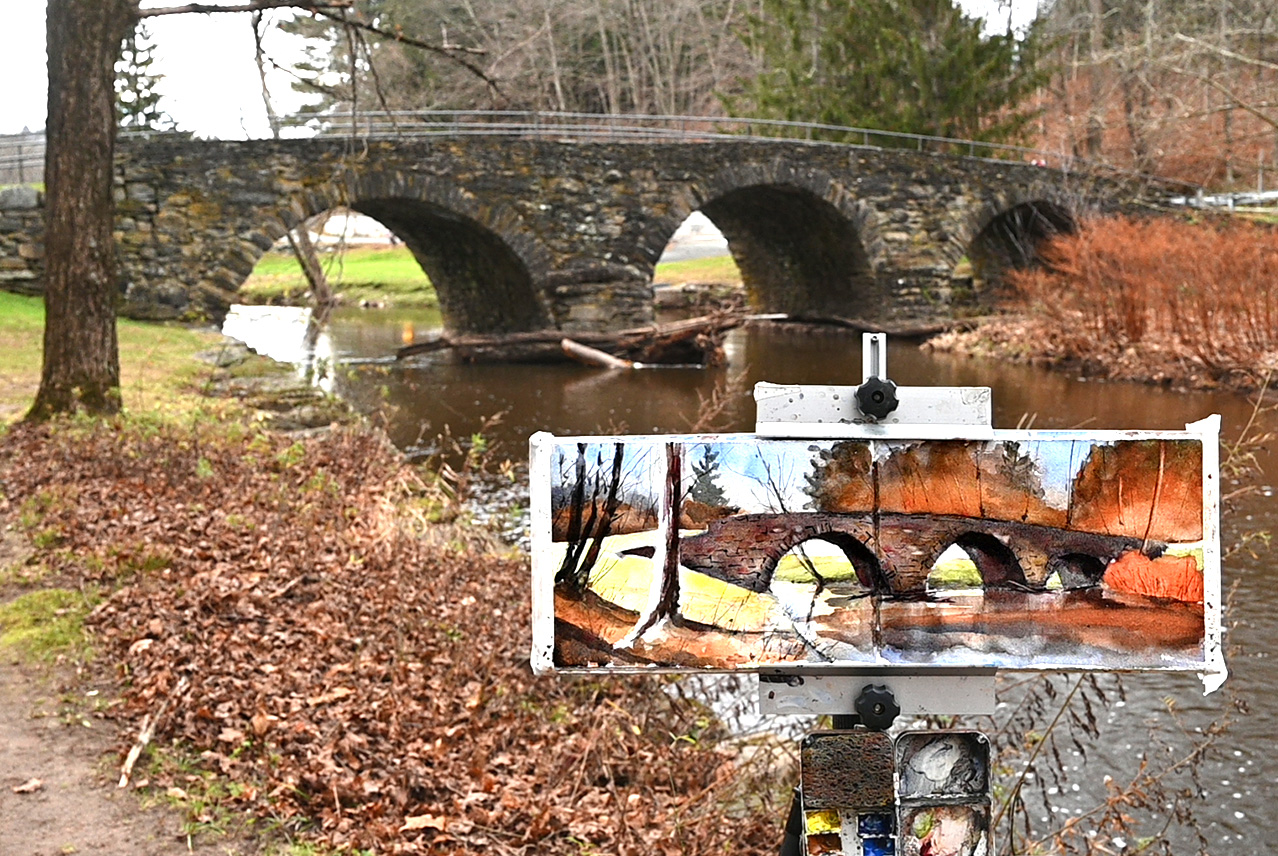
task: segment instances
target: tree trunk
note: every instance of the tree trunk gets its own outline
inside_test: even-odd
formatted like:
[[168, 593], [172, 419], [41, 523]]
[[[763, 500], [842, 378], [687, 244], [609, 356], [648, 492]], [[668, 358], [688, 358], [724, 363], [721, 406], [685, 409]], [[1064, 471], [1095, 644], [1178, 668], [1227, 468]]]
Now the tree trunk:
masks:
[[[288, 242], [306, 278], [317, 313], [330, 311], [335, 302], [332, 289], [309, 234], [309, 225], [311, 221], [305, 221], [287, 233]], [[322, 229], [327, 220], [327, 215], [321, 215], [323, 219], [316, 219]]]
[[46, 17], [49, 88], [47, 121], [45, 234], [46, 264], [44, 360], [40, 387], [28, 418], [39, 419], [79, 410], [106, 414], [118, 412], [121, 404], [116, 309], [119, 291], [115, 272], [113, 226], [113, 154], [116, 129], [114, 68], [123, 39], [134, 22], [135, 3], [130, 0], [49, 0]]
[[1103, 0], [1091, 0], [1091, 9], [1090, 64], [1088, 81], [1090, 101], [1088, 108], [1086, 146], [1088, 157], [1099, 160], [1102, 154], [1104, 133], [1103, 106], [1101, 94], [1102, 51], [1105, 31], [1104, 6]]

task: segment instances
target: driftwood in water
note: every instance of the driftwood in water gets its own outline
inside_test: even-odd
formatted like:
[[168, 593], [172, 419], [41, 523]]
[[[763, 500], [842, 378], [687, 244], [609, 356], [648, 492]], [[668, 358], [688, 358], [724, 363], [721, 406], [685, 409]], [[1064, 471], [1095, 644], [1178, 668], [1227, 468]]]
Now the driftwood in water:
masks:
[[571, 358], [586, 365], [612, 369], [632, 369], [640, 365], [633, 361], [621, 359], [598, 349], [583, 345], [565, 337], [561, 342], [561, 347], [564, 353]]
[[[619, 359], [651, 364], [715, 364], [722, 360], [722, 342], [727, 331], [742, 324], [745, 317], [739, 313], [720, 313], [657, 326], [630, 329], [611, 333], [576, 331], [571, 340]], [[563, 347], [564, 332], [552, 329], [493, 335], [445, 335], [399, 348], [397, 359], [451, 348], [460, 359], [470, 362], [559, 362], [568, 358]]]

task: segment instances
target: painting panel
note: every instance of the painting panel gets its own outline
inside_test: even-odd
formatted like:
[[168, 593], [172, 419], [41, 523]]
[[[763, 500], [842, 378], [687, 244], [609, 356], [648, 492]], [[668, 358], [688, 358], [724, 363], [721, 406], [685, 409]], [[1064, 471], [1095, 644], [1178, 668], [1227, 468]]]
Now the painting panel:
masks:
[[738, 435], [559, 438], [539, 434], [533, 441], [535, 663], [541, 669], [816, 669], [870, 664], [1018, 668], [1185, 669], [1224, 674], [1219, 655], [1219, 562], [1214, 422], [1186, 432], [997, 432], [993, 441], [784, 440]]

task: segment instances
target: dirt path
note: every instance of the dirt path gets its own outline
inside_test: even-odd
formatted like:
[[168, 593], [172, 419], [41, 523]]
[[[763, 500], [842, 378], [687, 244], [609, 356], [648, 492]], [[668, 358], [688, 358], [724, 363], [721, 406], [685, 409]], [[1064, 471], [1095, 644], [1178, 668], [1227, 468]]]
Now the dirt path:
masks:
[[[91, 714], [94, 698], [89, 687], [59, 687], [56, 678], [13, 662], [6, 654], [0, 664], [0, 854], [7, 856], [60, 856], [75, 853], [105, 856], [174, 856], [193, 852], [210, 856], [244, 852], [238, 842], [189, 843], [181, 831], [181, 820], [173, 811], [159, 807], [144, 809], [137, 795], [114, 787], [118, 770], [107, 755], [118, 734], [113, 723]], [[15, 793], [14, 788], [34, 778], [43, 782], [39, 789], [29, 793]]]

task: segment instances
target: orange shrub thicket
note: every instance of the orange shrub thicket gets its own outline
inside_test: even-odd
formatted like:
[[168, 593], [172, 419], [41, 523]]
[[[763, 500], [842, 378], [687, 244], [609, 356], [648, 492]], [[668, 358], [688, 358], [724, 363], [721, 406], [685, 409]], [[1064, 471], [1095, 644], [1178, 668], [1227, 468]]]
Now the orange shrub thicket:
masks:
[[1278, 365], [1278, 229], [1243, 221], [1198, 224], [1167, 218], [1139, 220], [1108, 216], [1087, 221], [1077, 233], [1056, 237], [1040, 250], [1046, 264], [1042, 268], [1012, 272], [1009, 277], [1023, 309], [1037, 324], [1035, 334], [1046, 356], [1109, 363], [1119, 355], [1136, 355], [1148, 364], [1172, 360], [1194, 362], [1215, 379], [1234, 374], [1253, 374]]

